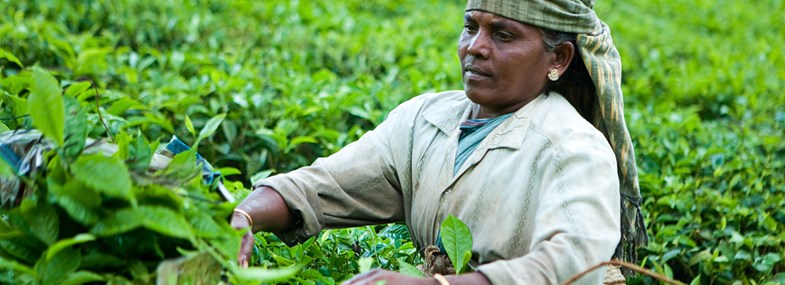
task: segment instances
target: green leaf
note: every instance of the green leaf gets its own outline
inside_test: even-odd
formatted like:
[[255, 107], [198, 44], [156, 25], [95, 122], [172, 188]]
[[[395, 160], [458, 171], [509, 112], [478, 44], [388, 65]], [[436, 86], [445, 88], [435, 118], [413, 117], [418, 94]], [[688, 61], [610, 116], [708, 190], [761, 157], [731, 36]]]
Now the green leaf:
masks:
[[233, 271], [235, 277], [245, 284], [250, 284], [252, 283], [257, 284], [264, 281], [265, 283], [286, 280], [294, 276], [303, 268], [303, 264], [296, 264], [294, 265], [282, 268], [271, 269], [255, 268], [234, 268]]
[[65, 110], [60, 88], [56, 79], [47, 72], [39, 68], [34, 68], [32, 77], [33, 81], [31, 88], [31, 93], [28, 99], [28, 111], [33, 121], [33, 123], [43, 134], [51, 139], [57, 145], [63, 145], [64, 141], [64, 132]]
[[0, 48], [0, 58], [4, 58], [9, 61], [17, 64], [19, 67], [24, 68], [24, 66], [21, 62], [15, 55], [8, 51], [4, 49]]
[[16, 170], [15, 172], [14, 167], [9, 164], [8, 163], [5, 159], [0, 158], [0, 177], [14, 177], [16, 174]]
[[153, 148], [149, 144], [144, 136], [140, 134], [136, 138], [134, 142], [128, 144], [129, 152], [129, 157], [126, 161], [130, 169], [138, 171], [146, 170], [149, 166], [154, 154]]
[[225, 112], [224, 114], [220, 114], [208, 120], [205, 125], [200, 131], [197, 141], [197, 143], [202, 140], [208, 137], [212, 136], [226, 116]]
[[221, 173], [222, 176], [238, 175], [243, 173], [238, 169], [233, 167], [223, 167], [216, 170]]
[[423, 273], [413, 265], [404, 261], [403, 259], [399, 258], [397, 258], [397, 259], [399, 266], [399, 272], [406, 275], [414, 277], [424, 277]]
[[71, 97], [65, 97], [64, 100], [66, 112], [67, 116], [65, 120], [65, 141], [60, 151], [66, 159], [68, 161], [72, 161], [72, 159], [82, 152], [85, 146], [87, 135], [87, 114], [81, 107], [80, 103], [75, 99]]
[[125, 165], [116, 159], [99, 154], [94, 154], [90, 155], [82, 155], [70, 166], [75, 179], [96, 190], [108, 196], [123, 198], [131, 200], [131, 188], [132, 184], [130, 175]]
[[84, 82], [79, 82], [71, 84], [66, 90], [65, 95], [68, 97], [76, 98], [83, 93], [89, 89], [92, 85], [89, 81], [82, 81]]
[[103, 281], [107, 280], [103, 276], [89, 271], [77, 271], [72, 274], [68, 275], [64, 281], [60, 285], [76, 285], [88, 283], [94, 283]]
[[195, 254], [175, 259], [168, 259], [161, 262], [156, 270], [157, 275], [156, 284], [162, 285], [189, 284], [218, 284], [221, 278], [222, 268], [221, 264], [211, 255], [206, 253]]
[[189, 116], [187, 114], [185, 117], [185, 125], [187, 130], [194, 136], [196, 135], [196, 131], [195, 130], [192, 122]]
[[91, 234], [79, 234], [72, 238], [64, 239], [59, 241], [53, 245], [47, 250], [46, 257], [47, 261], [50, 259], [62, 250], [73, 245], [87, 242], [95, 240], [97, 238]]
[[442, 224], [441, 226], [440, 233], [444, 247], [454, 266], [457, 274], [465, 272], [465, 267], [471, 259], [471, 252], [473, 244], [472, 236], [469, 228], [461, 221], [457, 218], [449, 214], [448, 216]]
[[363, 257], [358, 260], [359, 272], [361, 274], [370, 271], [371, 268], [373, 263], [373, 258], [367, 257]]
[[29, 228], [31, 233], [47, 245], [53, 245], [57, 239], [59, 232], [59, 217], [54, 208], [43, 200], [25, 199], [20, 206], [22, 216]]
[[33, 263], [38, 260], [44, 250], [47, 247], [35, 237], [27, 235], [23, 235], [19, 237], [13, 237], [4, 239], [0, 239], [0, 252], [3, 252], [11, 256], [15, 259], [28, 263]]
[[77, 270], [81, 263], [81, 254], [76, 250], [68, 248], [60, 252], [50, 259], [42, 258], [36, 263], [35, 268], [38, 275], [42, 277], [42, 284], [58, 284], [68, 276]]
[[226, 234], [223, 229], [218, 223], [214, 221], [212, 217], [204, 212], [200, 212], [194, 213], [189, 220], [196, 234], [201, 237], [210, 238], [216, 238]]
[[65, 185], [60, 186], [50, 177], [47, 178], [47, 185], [49, 190], [56, 202], [71, 218], [80, 223], [87, 226], [92, 225], [99, 220], [98, 208], [101, 203], [101, 195], [94, 190], [75, 180], [68, 181]]
[[22, 232], [15, 229], [9, 225], [2, 219], [0, 219], [0, 239], [6, 239], [18, 237], [22, 235], [24, 234]]
[[106, 218], [96, 223], [90, 231], [93, 234], [100, 236], [109, 236], [127, 232], [143, 225], [143, 218], [139, 212], [132, 208], [127, 208], [115, 212]]
[[144, 218], [148, 220], [144, 223], [146, 227], [169, 236], [189, 239], [193, 237], [192, 231], [191, 227], [182, 214], [183, 213], [178, 213], [170, 209], [162, 207], [143, 206], [138, 208]]
[[6, 269], [14, 271], [21, 272], [25, 274], [31, 275], [35, 277], [37, 275], [35, 271], [31, 268], [22, 264], [18, 263], [14, 260], [10, 260], [0, 257], [0, 269]]

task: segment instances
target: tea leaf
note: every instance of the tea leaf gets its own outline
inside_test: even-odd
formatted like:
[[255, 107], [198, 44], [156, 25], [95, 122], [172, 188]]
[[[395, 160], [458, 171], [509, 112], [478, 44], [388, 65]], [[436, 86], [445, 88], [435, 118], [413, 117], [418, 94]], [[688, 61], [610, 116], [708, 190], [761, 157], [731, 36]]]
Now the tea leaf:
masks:
[[50, 259], [42, 258], [36, 263], [35, 268], [38, 275], [42, 277], [42, 284], [58, 284], [68, 276], [74, 272], [79, 268], [81, 261], [81, 254], [76, 250], [68, 248], [55, 255]]
[[77, 271], [67, 276], [65, 280], [60, 285], [76, 285], [88, 283], [94, 283], [103, 281], [107, 281], [104, 277], [98, 274], [88, 271]]
[[92, 84], [88, 81], [82, 81], [84, 82], [79, 82], [71, 84], [66, 90], [64, 94], [68, 97], [77, 98], [82, 94], [87, 91], [92, 87]]
[[20, 208], [23, 218], [27, 224], [31, 233], [37, 237], [40, 240], [48, 245], [52, 245], [56, 241], [59, 234], [59, 217], [53, 207], [44, 201], [38, 200], [27, 199], [22, 201]]
[[28, 100], [28, 111], [33, 121], [33, 124], [46, 136], [53, 140], [56, 145], [63, 145], [64, 141], [64, 132], [65, 110], [63, 100], [58, 82], [54, 77], [47, 72], [39, 68], [35, 68], [32, 75], [33, 83], [31, 87], [31, 94]]
[[37, 275], [35, 271], [35, 270], [29, 267], [12, 260], [9, 260], [4, 258], [0, 258], [0, 269], [6, 269], [24, 273], [35, 277]]
[[236, 277], [245, 284], [250, 284], [252, 283], [257, 284], [261, 282], [273, 282], [286, 280], [294, 276], [302, 269], [303, 265], [301, 264], [296, 264], [294, 265], [282, 268], [271, 269], [255, 268], [237, 268], [233, 269], [233, 272]]
[[466, 265], [471, 260], [473, 241], [472, 236], [469, 228], [461, 221], [457, 218], [449, 214], [448, 216], [442, 224], [440, 229], [440, 233], [444, 247], [454, 266], [457, 274], [463, 273]]
[[63, 99], [67, 116], [65, 120], [65, 142], [60, 150], [63, 155], [63, 157], [70, 161], [83, 150], [86, 142], [87, 134], [87, 114], [81, 107], [80, 103], [75, 99], [71, 97], [66, 97]]
[[220, 114], [213, 117], [206, 122], [205, 125], [200, 131], [197, 141], [200, 141], [204, 139], [213, 135], [222, 122], [226, 116], [225, 112], [224, 114]]
[[46, 259], [49, 260], [58, 253], [62, 250], [73, 245], [87, 242], [95, 240], [97, 238], [93, 235], [89, 234], [79, 234], [75, 236], [76, 237], [61, 240], [48, 248], [46, 255]]
[[101, 203], [101, 199], [100, 194], [81, 183], [75, 180], [69, 181], [64, 185], [59, 185], [51, 179], [47, 179], [49, 190], [56, 202], [71, 218], [84, 225], [93, 225], [99, 218], [97, 210]]
[[0, 58], [4, 58], [11, 62], [16, 63], [19, 67], [24, 68], [24, 66], [21, 62], [15, 55], [8, 51], [4, 49], [0, 48]]
[[140, 206], [136, 211], [143, 220], [142, 224], [146, 227], [150, 229], [169, 236], [187, 239], [193, 238], [192, 230], [189, 224], [181, 213], [178, 213], [168, 208], [152, 206]]
[[403, 259], [399, 258], [397, 258], [397, 259], [399, 266], [399, 272], [409, 276], [416, 277], [424, 277], [423, 273], [413, 265], [404, 261]]
[[111, 197], [123, 198], [128, 200], [132, 199], [131, 194], [131, 180], [130, 175], [125, 165], [116, 159], [99, 154], [94, 154], [90, 155], [82, 155], [70, 166], [75, 179], [96, 190]]
[[127, 208], [118, 211], [112, 214], [108, 217], [95, 224], [89, 232], [98, 236], [109, 236], [126, 232], [141, 226], [144, 222], [142, 215], [135, 209], [131, 208]]
[[367, 257], [363, 257], [358, 260], [359, 270], [360, 274], [368, 272], [371, 268], [373, 263], [373, 258]]
[[196, 131], [195, 130], [192, 122], [189, 116], [187, 114], [185, 117], [185, 125], [187, 130], [194, 136], [196, 135]]

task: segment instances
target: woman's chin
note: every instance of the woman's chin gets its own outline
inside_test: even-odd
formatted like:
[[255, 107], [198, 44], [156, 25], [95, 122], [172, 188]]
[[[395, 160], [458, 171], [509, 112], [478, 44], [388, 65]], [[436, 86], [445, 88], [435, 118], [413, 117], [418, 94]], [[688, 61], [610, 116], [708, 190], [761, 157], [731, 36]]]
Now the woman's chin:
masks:
[[489, 98], [490, 100], [490, 93], [485, 90], [479, 90], [475, 88], [465, 88], [465, 93], [468, 99], [477, 104], [483, 105]]

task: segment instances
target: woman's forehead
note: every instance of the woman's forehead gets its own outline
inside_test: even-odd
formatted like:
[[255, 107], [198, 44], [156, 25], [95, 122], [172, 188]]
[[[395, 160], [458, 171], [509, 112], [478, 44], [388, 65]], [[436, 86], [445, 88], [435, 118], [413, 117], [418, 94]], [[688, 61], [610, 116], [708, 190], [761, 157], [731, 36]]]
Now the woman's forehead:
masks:
[[470, 10], [465, 12], [464, 19], [467, 22], [479, 22], [488, 23], [492, 25], [499, 26], [524, 27], [534, 27], [530, 25], [501, 15], [490, 12], [479, 10]]

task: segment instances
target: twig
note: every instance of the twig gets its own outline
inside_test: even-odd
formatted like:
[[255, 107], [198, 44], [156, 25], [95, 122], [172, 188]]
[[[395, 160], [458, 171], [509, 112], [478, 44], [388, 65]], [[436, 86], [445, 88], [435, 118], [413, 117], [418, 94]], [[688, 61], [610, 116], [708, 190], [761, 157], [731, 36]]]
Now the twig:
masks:
[[96, 112], [98, 113], [99, 119], [100, 120], [108, 135], [112, 143], [116, 143], [110, 130], [103, 118], [100, 109], [99, 93], [95, 84], [91, 79], [87, 79], [91, 84], [95, 92], [96, 108]]
[[30, 114], [26, 114], [22, 115], [13, 117], [8, 117], [0, 118], [0, 120], [14, 120], [26, 117], [30, 116], [28, 115]]
[[674, 280], [662, 275], [647, 269], [634, 264], [618, 260], [612, 260], [610, 261], [602, 262], [574, 276], [561, 285], [569, 285], [573, 283], [592, 271], [593, 271], [604, 266], [613, 265], [626, 267], [632, 270], [642, 274], [647, 275], [666, 283], [676, 285], [686, 285], [679, 281]]

